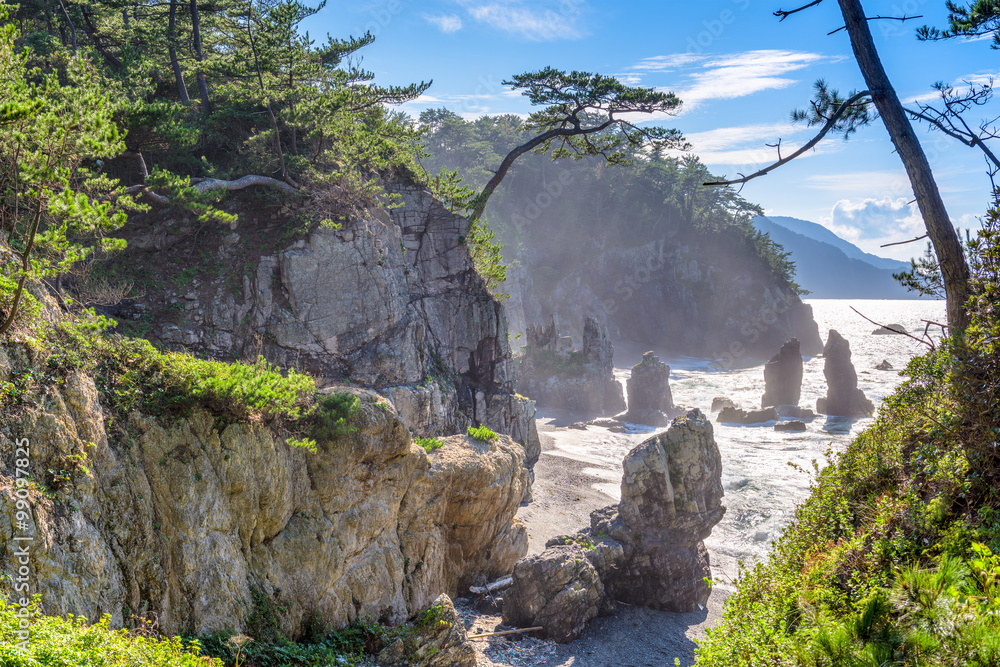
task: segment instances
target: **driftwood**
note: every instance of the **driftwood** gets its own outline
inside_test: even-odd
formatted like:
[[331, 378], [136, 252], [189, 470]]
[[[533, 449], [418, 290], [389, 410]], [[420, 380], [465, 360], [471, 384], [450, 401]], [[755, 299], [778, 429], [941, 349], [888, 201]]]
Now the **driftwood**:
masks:
[[470, 592], [481, 595], [506, 588], [513, 584], [512, 576], [507, 576], [493, 582], [487, 584], [483, 587], [475, 586], [470, 586]]
[[537, 626], [535, 627], [524, 628], [505, 631], [472, 635], [468, 635], [467, 639], [476, 639], [507, 635], [528, 632], [544, 630], [542, 626]]
[[[197, 191], [203, 193], [218, 190], [238, 190], [253, 186], [263, 186], [290, 192], [296, 192], [296, 189], [284, 181], [265, 176], [255, 175], [249, 175], [233, 180], [225, 180], [209, 178], [197, 179], [192, 179], [192, 187]], [[154, 192], [145, 185], [134, 185], [125, 189], [123, 194], [132, 194], [139, 193], [143, 194], [156, 204], [162, 206], [169, 205], [170, 201], [166, 196]]]

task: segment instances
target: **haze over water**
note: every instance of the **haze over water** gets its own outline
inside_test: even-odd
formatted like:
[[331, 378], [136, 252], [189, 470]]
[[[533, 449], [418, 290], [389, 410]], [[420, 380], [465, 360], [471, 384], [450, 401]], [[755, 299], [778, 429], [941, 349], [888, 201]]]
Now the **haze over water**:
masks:
[[[765, 555], [794, 514], [795, 505], [808, 495], [814, 459], [823, 466], [827, 450], [839, 451], [873, 420], [817, 417], [803, 433], [774, 432], [772, 421], [760, 426], [739, 426], [716, 423], [712, 423], [722, 458], [726, 515], [705, 543], [712, 555], [713, 575], [723, 586], [737, 574], [737, 560], [749, 563]], [[877, 406], [905, 379], [898, 374], [911, 358], [928, 348], [902, 335], [871, 335], [876, 327], [853, 312], [851, 306], [882, 324], [900, 324], [916, 335], [923, 334], [925, 320], [942, 321], [945, 317], [944, 301], [821, 300], [809, 300], [824, 343], [831, 328], [841, 333], [850, 343], [860, 387]], [[712, 359], [676, 358], [660, 355], [671, 367], [671, 386], [675, 404], [709, 413], [713, 397], [724, 395], [746, 409], [758, 409], [764, 389], [762, 364], [730, 370], [717, 370]], [[543, 455], [563, 456], [590, 464], [585, 471], [600, 480], [593, 486], [617, 500], [620, 494], [621, 462], [626, 453], [656, 430], [639, 426], [634, 433], [616, 434], [605, 428], [590, 426], [587, 430], [557, 429], [545, 428], [557, 448]], [[827, 394], [822, 357], [805, 358], [800, 406], [815, 409], [816, 399]], [[615, 375], [623, 384], [643, 351], [616, 345]], [[873, 368], [884, 359], [896, 370], [878, 371]], [[539, 411], [540, 422], [552, 422], [554, 412]], [[939, 337], [941, 328], [932, 328], [932, 334]]]

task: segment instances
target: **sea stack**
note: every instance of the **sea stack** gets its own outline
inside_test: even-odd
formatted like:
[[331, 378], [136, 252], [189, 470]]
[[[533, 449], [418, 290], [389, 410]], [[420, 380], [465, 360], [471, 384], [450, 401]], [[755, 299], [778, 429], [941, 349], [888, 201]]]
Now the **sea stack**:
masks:
[[628, 411], [624, 419], [630, 422], [655, 426], [666, 426], [674, 409], [669, 382], [670, 367], [661, 361], [651, 350], [644, 354], [641, 362], [632, 368], [631, 376], [627, 381]]
[[803, 374], [803, 364], [800, 349], [800, 344], [797, 338], [792, 338], [784, 343], [777, 354], [764, 367], [765, 390], [761, 404], [762, 408], [781, 405], [798, 405], [800, 397]]
[[854, 418], [871, 416], [874, 412], [874, 405], [857, 386], [857, 374], [852, 362], [849, 342], [836, 331], [831, 329], [824, 350], [825, 365], [824, 372], [828, 386], [827, 396], [817, 400], [817, 412], [828, 415]]

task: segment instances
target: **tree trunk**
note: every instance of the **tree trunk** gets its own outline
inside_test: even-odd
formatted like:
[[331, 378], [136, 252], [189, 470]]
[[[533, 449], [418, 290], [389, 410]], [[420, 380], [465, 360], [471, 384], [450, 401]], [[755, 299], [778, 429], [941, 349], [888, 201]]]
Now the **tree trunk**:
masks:
[[948, 323], [954, 334], [963, 331], [969, 321], [964, 307], [969, 294], [969, 271], [958, 234], [950, 220], [926, 157], [893, 87], [881, 63], [860, 0], [839, 0], [840, 5], [855, 56], [881, 118], [902, 161], [907, 173], [930, 239], [937, 255], [946, 294]]
[[189, 97], [180, 67], [176, 49], [176, 20], [177, 0], [170, 0], [167, 33], [169, 58], [174, 75], [180, 101], [185, 104], [189, 102]]
[[202, 106], [202, 113], [207, 116], [211, 113], [209, 93], [203, 67], [204, 59], [200, 27], [200, 12], [198, 7], [197, 0], [190, 0], [193, 29], [193, 38], [195, 53], [195, 58], [198, 63], [197, 80]]

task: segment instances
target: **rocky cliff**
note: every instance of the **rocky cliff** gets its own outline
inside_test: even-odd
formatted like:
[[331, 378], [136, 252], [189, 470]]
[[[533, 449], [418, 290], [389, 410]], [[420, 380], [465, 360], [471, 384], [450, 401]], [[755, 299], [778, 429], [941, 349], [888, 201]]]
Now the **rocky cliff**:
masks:
[[[487, 443], [459, 435], [443, 439], [443, 446], [429, 454], [414, 444], [404, 423], [388, 401], [367, 389], [349, 389], [362, 399], [353, 432], [321, 444], [315, 453], [288, 445], [280, 429], [258, 421], [234, 422], [200, 407], [180, 416], [157, 418], [135, 411], [125, 417], [108, 411], [92, 377], [76, 370], [63, 375], [35, 364], [29, 345], [0, 347], [0, 385], [14, 387], [26, 376], [43, 383], [43, 390], [5, 413], [0, 443], [0, 543], [13, 544], [14, 535], [28, 535], [31, 593], [40, 593], [45, 613], [83, 615], [92, 620], [108, 613], [116, 626], [135, 614], [158, 619], [160, 632], [244, 630], [261, 599], [273, 601], [285, 633], [295, 638], [311, 615], [337, 627], [361, 615], [398, 623], [444, 593], [454, 595], [461, 587], [505, 573], [528, 549], [525, 527], [513, 518], [528, 483], [523, 447], [503, 436]], [[0, 569], [17, 571], [13, 550], [0, 552]], [[11, 580], [0, 580], [0, 593], [11, 594]], [[17, 496], [26, 497], [31, 509], [17, 508]]]
[[225, 208], [239, 217], [229, 228], [201, 225], [174, 207], [134, 217], [123, 231], [130, 248], [113, 266], [119, 277], [149, 288], [144, 295], [111, 309], [113, 317], [144, 324], [141, 333], [152, 340], [220, 358], [255, 357], [259, 353], [283, 367], [298, 367], [327, 380], [344, 379], [376, 390], [393, 402], [407, 426], [420, 436], [454, 433], [473, 423], [483, 423], [525, 445], [530, 467], [539, 453], [533, 403], [514, 394], [514, 376], [504, 305], [492, 297], [474, 268], [465, 241], [469, 221], [448, 211], [423, 188], [401, 184], [393, 186], [399, 201], [395, 207], [370, 207], [338, 224], [316, 227], [308, 202], [274, 204], [248, 193], [230, 198]]
[[634, 247], [587, 248], [567, 266], [553, 266], [550, 257], [527, 250], [518, 259], [524, 266], [514, 272], [504, 289], [510, 293], [511, 329], [516, 334], [552, 313], [571, 323], [580, 310], [593, 314], [608, 328], [614, 341], [628, 341], [680, 354], [715, 357], [737, 366], [752, 358], [768, 358], [781, 343], [795, 336], [801, 341], [804, 355], [819, 354], [823, 346], [811, 309], [782, 280], [762, 269], [752, 259], [705, 246], [699, 247], [667, 238]]

